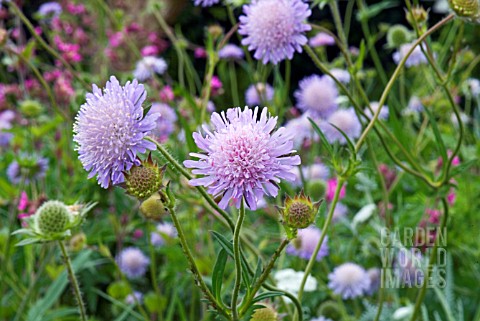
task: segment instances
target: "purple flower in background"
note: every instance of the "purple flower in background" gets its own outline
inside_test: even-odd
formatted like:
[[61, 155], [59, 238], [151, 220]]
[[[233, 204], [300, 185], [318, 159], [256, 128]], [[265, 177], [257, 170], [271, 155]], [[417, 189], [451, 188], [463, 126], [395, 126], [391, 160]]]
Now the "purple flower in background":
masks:
[[[379, 118], [384, 120], [388, 118], [389, 116], [389, 111], [388, 106], [384, 105], [383, 106], [379, 114]], [[379, 107], [379, 102], [372, 102], [371, 101], [370, 106], [373, 111], [373, 113], [376, 113]], [[368, 118], [372, 118], [373, 116], [372, 112], [367, 106], [364, 110], [364, 112]]]
[[[413, 66], [417, 66], [421, 64], [426, 64], [428, 61], [426, 57], [423, 53], [420, 46], [416, 46], [412, 53], [411, 54], [407, 59], [404, 66], [408, 68]], [[393, 59], [396, 64], [399, 64], [400, 62], [406, 55], [411, 48], [413, 44], [414, 43], [409, 43], [411, 44], [405, 44], [400, 47], [398, 51], [396, 51], [393, 55]]]
[[177, 116], [174, 110], [169, 105], [162, 103], [153, 103], [150, 112], [156, 114], [160, 114], [160, 116], [157, 120], [156, 124], [156, 128], [152, 130], [152, 135], [156, 137], [162, 143], [166, 141], [170, 135], [174, 132], [175, 128], [175, 123], [177, 120]]
[[15, 113], [10, 110], [6, 110], [0, 113], [0, 147], [8, 147], [12, 138], [13, 138], [13, 133], [3, 132], [4, 129], [10, 129], [12, 126], [12, 121], [13, 121], [15, 117]]
[[127, 296], [125, 299], [125, 303], [130, 304], [136, 304], [136, 300], [137, 301], [141, 304], [143, 300], [143, 295], [141, 292], [135, 291], [134, 292], [128, 295]]
[[338, 91], [333, 80], [325, 76], [312, 75], [301, 80], [299, 84], [299, 89], [293, 94], [297, 100], [297, 107], [305, 112], [309, 112], [314, 117], [326, 118], [332, 114], [337, 108], [336, 100], [338, 96]]
[[[329, 176], [329, 171], [328, 167], [321, 163], [315, 163], [311, 165], [301, 167], [304, 179], [307, 181], [322, 180], [326, 181]], [[300, 186], [302, 183], [300, 173], [300, 167], [296, 167], [292, 170], [296, 177], [296, 179], [293, 183], [297, 186]]]
[[327, 33], [323, 32], [319, 32], [313, 37], [309, 39], [309, 45], [312, 47], [317, 47], [334, 45], [335, 44], [335, 40], [332, 36]]
[[373, 295], [379, 288], [381, 284], [381, 270], [378, 268], [371, 268], [367, 270], [367, 273], [370, 279], [370, 286], [366, 292], [367, 295]]
[[321, 316], [320, 317], [309, 320], [311, 321], [332, 321], [334, 320]]
[[358, 265], [353, 263], [345, 263], [336, 267], [328, 276], [329, 281], [328, 286], [335, 294], [340, 295], [344, 299], [356, 298], [365, 294], [370, 289], [371, 281], [365, 269]]
[[18, 184], [22, 183], [27, 184], [39, 180], [45, 176], [48, 169], [48, 165], [49, 161], [45, 158], [32, 156], [21, 156], [18, 160], [14, 160], [7, 168], [7, 176], [10, 181], [14, 184]]
[[163, 58], [151, 56], [145, 56], [141, 60], [137, 62], [135, 70], [133, 72], [133, 76], [140, 81], [145, 81], [153, 77], [155, 73], [158, 74], [163, 74], [167, 69], [167, 64]]
[[335, 223], [346, 217], [348, 211], [348, 207], [342, 203], [338, 202], [335, 207], [332, 219], [332, 222]]
[[200, 133], [194, 133], [193, 137], [198, 147], [203, 150], [206, 154], [190, 153], [190, 155], [199, 158], [199, 161], [188, 160], [183, 163], [188, 168], [195, 168], [191, 173], [204, 175], [204, 177], [190, 180], [190, 184], [194, 186], [206, 186], [210, 194], [215, 195], [224, 194], [219, 204], [220, 208], [226, 208], [231, 199], [238, 209], [243, 197], [248, 207], [254, 211], [257, 207], [258, 200], [264, 195], [275, 197], [278, 192], [278, 184], [282, 178], [292, 182], [296, 177], [291, 171], [293, 166], [301, 164], [299, 155], [286, 156], [294, 152], [292, 140], [283, 127], [274, 132], [278, 117], [271, 117], [268, 113], [267, 108], [262, 108], [259, 121], [259, 108], [251, 109], [247, 107], [242, 111], [240, 107], [229, 109], [225, 112], [212, 114], [211, 121], [214, 127], [213, 132], [204, 124], [205, 137]]
[[394, 268], [396, 277], [399, 278], [402, 283], [407, 286], [412, 287], [415, 285], [421, 285], [424, 278], [424, 274], [422, 268], [422, 256], [419, 250], [415, 248], [409, 249], [402, 248], [399, 251], [395, 259], [394, 264]]
[[239, 60], [243, 58], [244, 54], [243, 49], [233, 44], [226, 44], [223, 48], [218, 51], [219, 58], [224, 59]]
[[156, 126], [156, 121], [159, 115], [150, 112], [144, 117], [142, 104], [147, 96], [143, 85], [134, 80], [132, 83], [128, 82], [122, 87], [113, 75], [103, 91], [93, 84], [93, 93], [86, 94], [86, 103], [82, 105], [78, 114], [73, 128], [74, 134], [73, 140], [76, 142], [80, 160], [86, 170], [90, 172], [89, 178], [97, 176], [98, 182], [103, 188], [107, 188], [110, 184], [117, 184], [124, 181], [124, 171], [128, 171], [135, 164], [139, 164], [136, 154], [155, 149], [155, 144], [144, 139]]
[[350, 81], [350, 76], [349, 72], [343, 69], [334, 68], [330, 70], [330, 73], [338, 80], [342, 83], [344, 84], [348, 84]]
[[220, 2], [220, 0], [193, 0], [195, 6], [209, 7]]
[[253, 0], [251, 4], [243, 6], [244, 15], [239, 18], [240, 21], [239, 34], [246, 36], [242, 41], [242, 45], [246, 45], [250, 51], [255, 50], [254, 59], [261, 60], [265, 64], [269, 62], [276, 64], [285, 58], [292, 59], [295, 51], [302, 52], [302, 46], [306, 44], [308, 40], [304, 33], [312, 28], [305, 21], [311, 14], [308, 4], [300, 0]]
[[265, 102], [271, 101], [274, 95], [274, 91], [273, 87], [268, 84], [260, 83], [249, 86], [245, 93], [245, 101], [248, 106], [257, 106]]
[[177, 235], [177, 231], [174, 225], [170, 223], [166, 222], [164, 223], [158, 224], [156, 228], [156, 231], [151, 233], [151, 241], [152, 245], [156, 246], [160, 246], [164, 245], [166, 240], [165, 238], [175, 238]]
[[422, 102], [419, 97], [415, 96], [412, 96], [410, 99], [406, 109], [404, 109], [403, 114], [406, 115], [414, 115], [419, 113], [423, 111], [424, 109]]
[[[321, 230], [314, 226], [310, 226], [306, 228], [298, 230], [297, 238], [294, 239], [291, 244], [288, 245], [286, 252], [291, 255], [297, 256], [303, 259], [308, 260], [313, 254], [316, 246], [320, 239], [321, 235]], [[321, 259], [329, 254], [329, 251], [327, 243], [328, 241], [328, 236], [325, 236], [319, 251], [316, 257], [316, 261], [320, 261]]]
[[344, 136], [337, 129], [330, 124], [332, 124], [336, 126], [342, 130], [351, 140], [355, 139], [359, 137], [361, 133], [362, 127], [355, 113], [353, 108], [345, 109], [338, 110], [329, 117], [326, 122], [321, 123], [320, 127], [331, 144], [337, 141], [341, 144], [346, 144], [346, 140]]
[[59, 16], [62, 12], [62, 8], [60, 4], [56, 2], [46, 2], [40, 6], [38, 10], [38, 14], [43, 17], [47, 17], [51, 18]]
[[309, 115], [308, 114], [304, 114], [299, 117], [291, 119], [286, 123], [285, 127], [287, 131], [293, 138], [295, 148], [300, 148], [305, 141], [305, 140], [312, 139], [319, 136], [314, 132], [311, 124], [308, 119]]
[[146, 272], [147, 268], [150, 263], [149, 258], [145, 256], [143, 252], [139, 249], [134, 247], [129, 247], [122, 250], [116, 257], [116, 261], [121, 271], [129, 278], [135, 278], [143, 276]]

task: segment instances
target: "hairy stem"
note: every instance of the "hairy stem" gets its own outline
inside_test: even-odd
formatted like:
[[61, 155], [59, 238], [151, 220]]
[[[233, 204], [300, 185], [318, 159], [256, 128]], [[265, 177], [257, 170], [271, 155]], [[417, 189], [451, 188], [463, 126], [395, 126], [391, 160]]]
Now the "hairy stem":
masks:
[[231, 303], [232, 317], [232, 321], [238, 321], [239, 317], [237, 307], [237, 302], [240, 289], [242, 276], [242, 272], [240, 242], [240, 234], [245, 215], [245, 206], [244, 201], [242, 198], [239, 214], [235, 228], [233, 240], [233, 246], [235, 269], [236, 275], [235, 279], [234, 288], [232, 294]]

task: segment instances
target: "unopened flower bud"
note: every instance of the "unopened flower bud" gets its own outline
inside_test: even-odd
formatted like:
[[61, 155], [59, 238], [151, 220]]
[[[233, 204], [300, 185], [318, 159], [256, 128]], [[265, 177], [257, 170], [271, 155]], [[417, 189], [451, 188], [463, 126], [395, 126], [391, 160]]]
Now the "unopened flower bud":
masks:
[[77, 252], [81, 250], [85, 247], [86, 243], [86, 235], [83, 233], [78, 233], [71, 238], [69, 242], [70, 248], [72, 251]]
[[166, 215], [169, 213], [168, 207], [166, 206], [167, 200], [158, 192], [151, 195], [151, 196], [141, 203], [140, 207], [140, 211], [145, 218], [151, 220], [158, 221], [162, 219]]
[[38, 228], [40, 232], [47, 235], [51, 234], [64, 232], [66, 230], [67, 226], [71, 219], [71, 215], [66, 206], [66, 205], [59, 201], [48, 201], [41, 206], [37, 211], [35, 215], [36, 223]]
[[263, 306], [265, 307], [256, 309], [251, 318], [250, 321], [277, 321], [278, 319], [278, 314], [273, 307], [265, 305]]
[[160, 168], [151, 160], [151, 156], [148, 159], [139, 166], [132, 167], [129, 173], [125, 173], [125, 184], [123, 185], [125, 188], [127, 193], [141, 200], [147, 198], [160, 190], [162, 186], [162, 180], [163, 176], [166, 166]]
[[321, 203], [322, 202], [313, 203], [309, 197], [305, 195], [303, 191], [292, 199], [287, 195], [284, 205], [285, 207], [279, 209], [282, 217], [282, 222], [287, 232], [289, 238], [296, 236], [296, 229], [301, 229], [305, 228], [314, 223], [316, 214]]
[[388, 30], [387, 37], [387, 43], [389, 48], [398, 48], [402, 45], [410, 42], [412, 37], [411, 33], [407, 28], [402, 25], [394, 25]]
[[414, 26], [416, 20], [417, 25], [423, 25], [427, 22], [428, 18], [428, 13], [423, 7], [419, 6], [416, 6], [412, 8], [412, 12], [407, 12], [406, 14], [406, 18], [410, 25]]
[[34, 118], [38, 117], [41, 113], [43, 109], [42, 105], [37, 101], [33, 100], [24, 100], [20, 105], [20, 110], [23, 115], [28, 118]]
[[449, 4], [451, 8], [459, 17], [467, 19], [468, 21], [480, 23], [480, 0], [448, 0]]
[[221, 36], [222, 36], [224, 31], [222, 27], [219, 25], [212, 25], [207, 28], [208, 33], [212, 36], [213, 39], [217, 39]]

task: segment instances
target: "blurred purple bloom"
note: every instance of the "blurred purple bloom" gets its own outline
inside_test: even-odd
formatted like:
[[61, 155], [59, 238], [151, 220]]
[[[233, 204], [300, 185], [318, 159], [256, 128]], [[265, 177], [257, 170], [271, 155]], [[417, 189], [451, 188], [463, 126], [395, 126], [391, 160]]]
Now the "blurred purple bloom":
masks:
[[151, 241], [152, 245], [157, 246], [161, 246], [165, 244], [165, 237], [170, 238], [175, 238], [177, 235], [177, 231], [174, 225], [168, 222], [158, 224], [156, 228], [156, 231], [151, 233]]
[[167, 64], [163, 58], [151, 56], [145, 56], [141, 60], [137, 62], [135, 70], [133, 72], [133, 76], [140, 81], [145, 81], [153, 77], [155, 73], [158, 74], [163, 74], [167, 69]]
[[134, 290], [133, 294], [129, 294], [125, 299], [125, 303], [130, 304], [136, 304], [136, 300], [137, 301], [141, 304], [143, 300], [143, 295], [141, 292], [135, 291]]
[[264, 194], [273, 197], [277, 196], [278, 190], [278, 184], [282, 179], [293, 181], [295, 176], [291, 171], [293, 166], [301, 164], [299, 155], [286, 156], [294, 152], [291, 137], [286, 134], [285, 128], [274, 129], [277, 123], [277, 117], [271, 117], [268, 113], [267, 108], [262, 108], [259, 121], [259, 108], [250, 109], [246, 106], [243, 111], [239, 108], [232, 108], [220, 114], [212, 113], [211, 122], [214, 127], [213, 132], [204, 124], [205, 137], [200, 133], [194, 133], [193, 137], [198, 147], [203, 150], [206, 154], [190, 153], [190, 155], [199, 158], [199, 161], [188, 160], [183, 163], [188, 168], [195, 168], [191, 173], [204, 175], [204, 177], [190, 180], [190, 184], [194, 186], [206, 186], [210, 194], [215, 195], [224, 194], [219, 204], [220, 208], [226, 208], [231, 199], [238, 209], [243, 197], [247, 205], [252, 211], [256, 209], [258, 201]]
[[358, 265], [353, 263], [345, 263], [336, 267], [328, 276], [329, 281], [328, 286], [335, 294], [340, 295], [344, 299], [356, 298], [365, 294], [370, 287], [370, 279], [365, 269]]
[[421, 285], [424, 278], [424, 274], [422, 268], [422, 256], [420, 252], [416, 248], [408, 249], [403, 248], [399, 250], [399, 251], [395, 259], [394, 264], [394, 268], [396, 277], [399, 278], [401, 283], [407, 286], [412, 287], [416, 285]]
[[62, 8], [60, 4], [56, 2], [46, 2], [40, 6], [38, 10], [38, 14], [43, 17], [48, 17], [50, 18], [59, 16], [62, 12]]
[[347, 206], [342, 203], [338, 202], [335, 207], [332, 219], [332, 222], [336, 223], [337, 222], [346, 217], [348, 210]]
[[272, 100], [274, 95], [274, 91], [273, 87], [268, 84], [261, 83], [257, 83], [257, 84], [249, 86], [245, 93], [245, 101], [248, 106], [257, 106], [261, 104]]
[[107, 188], [110, 184], [117, 184], [124, 181], [124, 171], [128, 171], [135, 164], [139, 164], [136, 154], [155, 149], [155, 144], [144, 139], [156, 125], [156, 121], [159, 115], [150, 112], [144, 117], [142, 104], [147, 96], [143, 85], [134, 80], [132, 83], [128, 82], [122, 87], [113, 75], [103, 91], [93, 84], [93, 93], [86, 94], [86, 103], [82, 105], [76, 119], [73, 130], [79, 156], [84, 168], [90, 172], [89, 178], [97, 176], [98, 182], [103, 188]]
[[148, 257], [146, 257], [140, 249], [133, 247], [129, 247], [124, 249], [117, 255], [116, 260], [120, 270], [129, 278], [135, 278], [143, 276], [146, 273], [148, 265], [151, 263]]
[[348, 71], [343, 69], [334, 68], [330, 70], [330, 73], [338, 80], [342, 83], [344, 84], [348, 84], [350, 81], [350, 75]]
[[220, 0], [193, 0], [195, 6], [209, 7], [220, 2]]
[[[421, 64], [426, 64], [428, 61], [426, 57], [423, 53], [420, 46], [416, 46], [412, 53], [411, 54], [407, 59], [404, 66], [408, 68], [413, 66], [417, 66]], [[411, 44], [405, 44], [400, 47], [400, 49], [393, 54], [393, 59], [396, 64], [399, 64], [402, 59], [406, 56], [408, 52], [411, 48], [413, 44], [414, 43], [409, 43]]]
[[320, 317], [311, 319], [310, 321], [332, 321], [334, 320], [321, 316]]
[[[386, 120], [389, 116], [389, 111], [388, 106], [384, 105], [383, 106], [379, 115], [379, 119], [381, 119]], [[372, 102], [371, 101], [370, 106], [373, 111], [373, 113], [376, 113], [379, 107], [379, 102]], [[364, 110], [364, 114], [365, 113], [367, 117], [371, 119], [373, 116], [372, 112], [367, 106]]]
[[244, 15], [239, 18], [240, 22], [239, 33], [245, 37], [242, 41], [242, 45], [246, 45], [250, 51], [255, 50], [254, 59], [261, 60], [265, 64], [269, 62], [276, 64], [285, 58], [292, 59], [295, 51], [302, 52], [302, 46], [306, 44], [308, 40], [304, 34], [305, 31], [311, 30], [311, 28], [305, 21], [311, 14], [308, 4], [300, 0], [253, 0], [251, 4], [243, 6]]
[[366, 292], [367, 295], [373, 295], [379, 288], [381, 284], [381, 270], [378, 268], [371, 268], [367, 270], [368, 277], [370, 278], [370, 286]]
[[219, 58], [224, 59], [239, 60], [243, 58], [244, 54], [243, 49], [233, 44], [226, 44], [223, 48], [219, 50], [218, 54]]
[[[292, 255], [297, 256], [308, 261], [313, 254], [315, 249], [315, 248], [319, 241], [321, 236], [321, 230], [314, 226], [310, 226], [306, 228], [298, 230], [297, 238], [294, 239], [291, 244], [289, 244], [286, 250], [286, 253]], [[319, 251], [316, 257], [316, 261], [320, 261], [321, 259], [329, 254], [329, 249], [327, 244], [328, 240], [328, 236], [325, 236]]]
[[336, 100], [338, 96], [338, 90], [333, 80], [326, 76], [312, 75], [301, 80], [299, 84], [299, 89], [293, 94], [297, 100], [297, 107], [305, 112], [307, 111], [314, 117], [328, 118], [337, 108]]
[[338, 110], [329, 117], [326, 122], [321, 122], [320, 127], [330, 143], [333, 143], [337, 141], [341, 144], [346, 144], [346, 140], [344, 136], [334, 127], [331, 124], [335, 125], [339, 128], [352, 140], [353, 140], [359, 137], [361, 133], [362, 127], [355, 113], [353, 108], [343, 109]]
[[420, 99], [416, 96], [412, 96], [409, 101], [407, 108], [404, 111], [405, 114], [408, 115], [416, 114], [422, 112], [424, 109], [424, 107]]
[[167, 140], [170, 135], [174, 132], [175, 128], [175, 123], [177, 120], [177, 116], [173, 108], [166, 104], [162, 103], [153, 103], [150, 112], [156, 114], [160, 114], [160, 116], [157, 120], [156, 124], [156, 128], [152, 130], [152, 135], [158, 138], [159, 141], [163, 143]]
[[287, 131], [293, 138], [295, 148], [300, 148], [304, 142], [304, 141], [308, 139], [313, 139], [319, 136], [314, 132], [311, 124], [307, 117], [309, 117], [308, 113], [300, 116], [301, 117], [294, 118], [290, 120], [286, 123], [285, 127]]
[[0, 130], [5, 129], [10, 129], [12, 126], [12, 121], [14, 120], [15, 116], [15, 112], [11, 110], [6, 110], [0, 113]]
[[19, 183], [28, 184], [31, 182], [39, 180], [45, 176], [48, 169], [48, 165], [49, 161], [45, 158], [32, 156], [21, 156], [18, 160], [14, 160], [7, 168], [7, 176], [10, 181], [14, 184], [21, 184]]
[[[326, 181], [329, 176], [329, 171], [328, 167], [321, 163], [315, 163], [308, 166], [302, 166], [301, 168], [303, 175], [306, 181], [322, 180]], [[302, 183], [300, 175], [300, 167], [296, 167], [292, 170], [296, 177], [296, 179], [293, 183], [297, 186], [300, 186]]]
[[327, 33], [323, 32], [319, 32], [313, 37], [309, 39], [309, 45], [312, 47], [317, 47], [334, 45], [335, 44], [335, 40], [332, 36]]

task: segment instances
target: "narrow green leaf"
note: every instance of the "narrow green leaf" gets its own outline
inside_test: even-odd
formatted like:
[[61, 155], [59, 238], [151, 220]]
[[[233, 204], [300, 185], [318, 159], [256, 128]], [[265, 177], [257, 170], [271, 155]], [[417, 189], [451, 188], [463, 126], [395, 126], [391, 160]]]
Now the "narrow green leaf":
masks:
[[324, 146], [329, 154], [329, 156], [333, 157], [333, 150], [331, 144], [330, 144], [321, 130], [315, 122], [314, 120], [313, 120], [309, 117], [308, 119], [310, 122], [313, 128], [317, 133], [319, 135], [322, 142]]
[[448, 159], [447, 150], [438, 127], [434, 116], [428, 108], [424, 109], [429, 118], [429, 119], [434, 136], [435, 136], [436, 144], [438, 146], [440, 154], [444, 162]]
[[331, 123], [328, 123], [332, 126], [339, 131], [346, 140], [349, 148], [352, 153], [354, 154], [355, 152], [355, 147], [351, 140], [350, 139], [346, 134], [345, 132], [335, 125]]
[[218, 241], [220, 245], [227, 253], [229, 255], [233, 258], [234, 254], [233, 253], [233, 246], [232, 242], [227, 240], [224, 236], [215, 231], [212, 231], [212, 233], [216, 240]]
[[253, 303], [261, 301], [266, 299], [269, 298], [285, 295], [284, 294], [283, 292], [274, 291], [270, 291], [261, 294], [255, 297], [252, 301]]
[[216, 299], [221, 301], [221, 290], [223, 281], [223, 277], [225, 269], [225, 267], [228, 257], [227, 253], [223, 248], [219, 253], [213, 270], [212, 277], [212, 292]]

